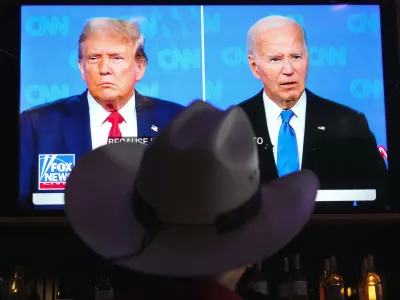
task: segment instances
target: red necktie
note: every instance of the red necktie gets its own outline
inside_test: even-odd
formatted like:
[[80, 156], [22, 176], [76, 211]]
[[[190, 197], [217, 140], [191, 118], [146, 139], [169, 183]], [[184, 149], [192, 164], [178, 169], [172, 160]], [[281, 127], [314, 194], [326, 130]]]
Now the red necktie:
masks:
[[117, 111], [113, 111], [107, 118], [106, 121], [111, 122], [112, 126], [109, 133], [109, 138], [121, 138], [122, 136], [119, 126], [119, 124], [123, 122], [124, 120], [124, 119]]

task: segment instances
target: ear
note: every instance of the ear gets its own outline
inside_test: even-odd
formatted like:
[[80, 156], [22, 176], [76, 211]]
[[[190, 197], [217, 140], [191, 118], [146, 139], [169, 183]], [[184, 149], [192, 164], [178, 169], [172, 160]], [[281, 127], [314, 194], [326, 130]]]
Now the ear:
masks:
[[248, 55], [248, 59], [251, 70], [254, 76], [258, 79], [260, 79], [260, 75], [259, 74], [257, 65], [256, 60], [252, 55]]
[[78, 62], [78, 63], [82, 79], [85, 81], [86, 81], [85, 70], [83, 61], [80, 58]]
[[136, 82], [140, 81], [143, 77], [144, 76], [147, 65], [146, 61], [143, 59], [138, 59], [136, 62]]

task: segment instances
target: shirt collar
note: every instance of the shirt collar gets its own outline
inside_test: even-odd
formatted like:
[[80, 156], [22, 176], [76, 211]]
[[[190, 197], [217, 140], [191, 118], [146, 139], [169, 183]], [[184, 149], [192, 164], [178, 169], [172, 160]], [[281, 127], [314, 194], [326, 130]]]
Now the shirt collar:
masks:
[[[89, 109], [90, 113], [91, 123], [100, 125], [103, 124], [106, 119], [110, 114], [110, 112], [103, 108], [93, 97], [88, 90], [87, 94]], [[123, 118], [125, 122], [129, 124], [135, 121], [135, 108], [136, 110], [135, 101], [135, 92], [125, 105], [118, 111]]]
[[[268, 116], [272, 118], [272, 120], [278, 120], [282, 111], [282, 109], [273, 101], [269, 98], [265, 92], [264, 90], [263, 92], [263, 97], [265, 108], [268, 114]], [[305, 121], [306, 104], [306, 92], [304, 91], [297, 102], [291, 109], [294, 113], [296, 117], [303, 121]]]

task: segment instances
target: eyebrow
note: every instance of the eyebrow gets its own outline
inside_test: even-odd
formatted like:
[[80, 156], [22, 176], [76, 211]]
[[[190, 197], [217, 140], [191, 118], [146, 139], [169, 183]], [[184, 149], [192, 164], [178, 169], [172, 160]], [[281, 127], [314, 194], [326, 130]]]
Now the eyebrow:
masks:
[[[111, 56], [120, 56], [124, 55], [123, 53], [119, 52], [106, 52], [106, 55]], [[89, 51], [88, 56], [99, 56], [103, 54], [103, 52], [97, 51], [99, 52], [93, 51], [95, 52], [90, 52]]]
[[281, 53], [270, 53], [266, 55], [267, 58], [271, 58], [285, 56]]
[[[277, 53], [270, 53], [266, 55], [267, 58], [280, 57], [285, 56], [285, 54], [276, 52]], [[294, 51], [290, 53], [289, 52], [289, 56], [299, 55], [303, 55], [304, 53], [303, 49], [298, 51]]]

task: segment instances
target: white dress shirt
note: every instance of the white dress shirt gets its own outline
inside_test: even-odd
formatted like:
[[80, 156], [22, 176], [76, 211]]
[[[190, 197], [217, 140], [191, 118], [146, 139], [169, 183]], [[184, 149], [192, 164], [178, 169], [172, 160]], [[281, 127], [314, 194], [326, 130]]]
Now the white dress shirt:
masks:
[[[265, 110], [268, 129], [272, 145], [273, 145], [273, 152], [275, 160], [275, 163], [277, 163], [278, 138], [280, 129], [282, 122], [281, 116], [282, 109], [266, 95], [265, 90], [263, 94], [264, 106]], [[299, 164], [300, 170], [302, 165], [302, 160], [304, 140], [305, 125], [306, 109], [306, 94], [304, 91], [300, 98], [293, 108], [291, 109], [294, 113], [294, 114], [289, 123], [294, 130], [296, 134], [298, 148], [299, 160]]]
[[[111, 112], [107, 111], [99, 104], [95, 100], [88, 91], [87, 95], [89, 107], [90, 125], [92, 144], [92, 149], [95, 149], [106, 144], [108, 139], [109, 133], [112, 126], [111, 122], [105, 121]], [[137, 125], [137, 119], [135, 101], [135, 93], [130, 100], [118, 111], [124, 120], [119, 126], [121, 133], [123, 137], [137, 137], [138, 132]]]

